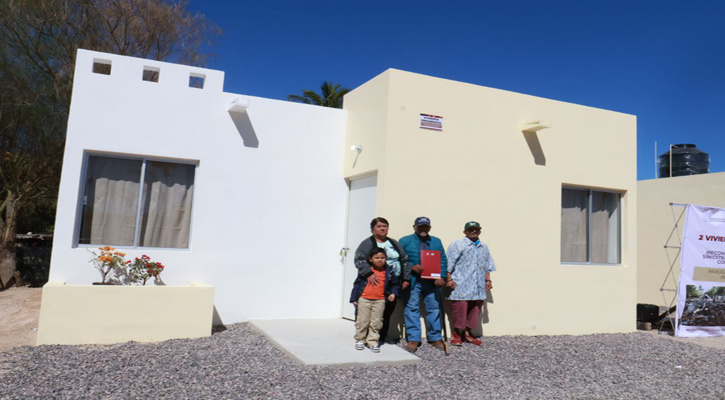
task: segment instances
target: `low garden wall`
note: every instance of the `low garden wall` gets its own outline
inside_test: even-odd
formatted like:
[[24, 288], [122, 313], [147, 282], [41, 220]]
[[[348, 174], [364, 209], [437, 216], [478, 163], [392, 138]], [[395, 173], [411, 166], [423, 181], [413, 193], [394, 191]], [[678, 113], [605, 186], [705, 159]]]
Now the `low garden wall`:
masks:
[[103, 344], [118, 343], [130, 341], [151, 342], [180, 338], [197, 338], [211, 335], [214, 300], [214, 287], [206, 284], [193, 284], [181, 286], [67, 285], [63, 282], [50, 281], [43, 288], [40, 317], [38, 330], [37, 345], [50, 344]]

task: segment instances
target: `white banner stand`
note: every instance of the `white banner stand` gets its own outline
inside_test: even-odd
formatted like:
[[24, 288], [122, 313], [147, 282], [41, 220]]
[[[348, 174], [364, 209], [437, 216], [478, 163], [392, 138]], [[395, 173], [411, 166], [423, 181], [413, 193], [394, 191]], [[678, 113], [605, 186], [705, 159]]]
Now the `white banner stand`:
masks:
[[[666, 309], [666, 317], [675, 331], [677, 324], [677, 312], [673, 319], [671, 311], [676, 304], [678, 297], [678, 277], [674, 272], [674, 267], [679, 262], [682, 245], [679, 225], [685, 213], [687, 204], [670, 203], [674, 226], [664, 246], [665, 251], [668, 259], [669, 269], [661, 286], [660, 291], [663, 297], [663, 304]], [[675, 207], [682, 208], [678, 216], [675, 211]], [[660, 324], [658, 331], [662, 331], [664, 324]]]

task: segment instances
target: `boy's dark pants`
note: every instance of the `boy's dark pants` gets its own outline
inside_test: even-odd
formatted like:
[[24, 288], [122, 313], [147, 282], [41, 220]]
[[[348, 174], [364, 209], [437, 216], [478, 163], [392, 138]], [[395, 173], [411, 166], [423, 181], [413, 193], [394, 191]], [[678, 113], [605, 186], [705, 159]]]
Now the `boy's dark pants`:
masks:
[[384, 312], [383, 317], [383, 325], [380, 331], [380, 338], [379, 340], [382, 344], [386, 340], [388, 332], [390, 325], [390, 320], [393, 313], [397, 304], [398, 298], [396, 297], [394, 301], [391, 302], [386, 300]]

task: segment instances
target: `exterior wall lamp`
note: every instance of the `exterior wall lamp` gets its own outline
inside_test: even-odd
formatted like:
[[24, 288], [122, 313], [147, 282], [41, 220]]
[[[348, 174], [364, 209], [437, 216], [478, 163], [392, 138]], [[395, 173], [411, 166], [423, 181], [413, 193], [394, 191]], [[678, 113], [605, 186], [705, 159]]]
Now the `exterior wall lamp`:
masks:
[[236, 98], [229, 104], [228, 108], [228, 112], [237, 112], [242, 113], [246, 112], [250, 105], [250, 103], [248, 99], [242, 100], [238, 98]]
[[543, 129], [549, 128], [552, 126], [551, 122], [545, 121], [532, 121], [534, 122], [529, 122], [521, 124], [521, 130], [524, 132], [533, 133]]

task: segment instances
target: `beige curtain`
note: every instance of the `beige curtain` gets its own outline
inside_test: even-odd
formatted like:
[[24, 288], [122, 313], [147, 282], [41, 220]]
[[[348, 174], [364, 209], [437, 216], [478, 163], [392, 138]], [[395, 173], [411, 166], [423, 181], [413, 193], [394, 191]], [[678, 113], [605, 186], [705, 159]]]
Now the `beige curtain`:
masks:
[[84, 196], [83, 214], [79, 242], [86, 244], [111, 245], [121, 245], [132, 246], [134, 242], [134, 237], [142, 161], [98, 156], [89, 156]]
[[610, 263], [615, 264], [619, 263], [619, 194], [614, 193], [596, 192], [592, 192], [592, 251], [591, 262], [596, 263]]
[[588, 211], [588, 191], [584, 190], [562, 189], [561, 233], [561, 262], [587, 262], [587, 258], [588, 246], [587, 241], [588, 229], [587, 225]]
[[189, 242], [189, 233], [195, 169], [194, 165], [171, 163], [152, 161], [147, 161], [144, 183], [143, 210], [140, 241], [139, 245], [143, 247], [188, 248]]

